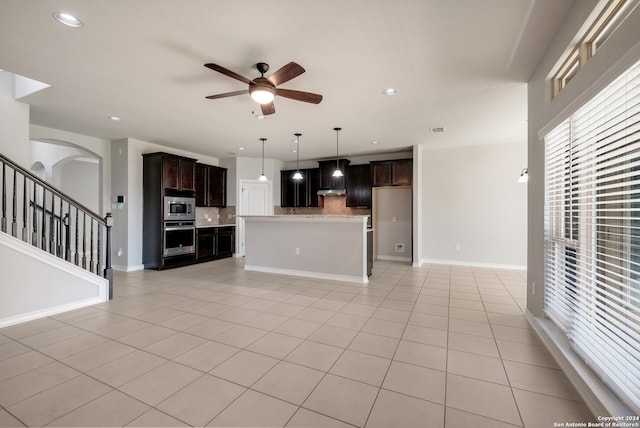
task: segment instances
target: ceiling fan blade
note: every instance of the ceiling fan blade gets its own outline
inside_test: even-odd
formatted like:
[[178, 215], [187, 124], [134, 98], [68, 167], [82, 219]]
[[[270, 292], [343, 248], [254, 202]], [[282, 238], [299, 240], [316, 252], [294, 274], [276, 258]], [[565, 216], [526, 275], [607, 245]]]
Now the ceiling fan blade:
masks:
[[237, 91], [225, 93], [214, 95], [207, 96], [204, 98], [211, 99], [217, 99], [222, 98], [235, 96], [240, 95], [247, 94], [250, 92], [247, 90], [239, 90], [241, 91]]
[[310, 103], [319, 104], [323, 99], [322, 95], [306, 92], [294, 90], [284, 89], [276, 89], [276, 94], [283, 97], [288, 98], [299, 101]]
[[216, 64], [208, 63], [203, 65], [204, 66], [225, 75], [245, 83], [250, 85], [254, 84], [254, 82], [234, 72]]
[[267, 104], [261, 104], [261, 106], [262, 114], [266, 116], [266, 115], [270, 115], [275, 113], [275, 107], [273, 103], [274, 102]]
[[267, 79], [276, 86], [286, 82], [300, 75], [305, 72], [304, 68], [298, 64], [294, 62], [290, 62], [276, 71], [269, 77]]

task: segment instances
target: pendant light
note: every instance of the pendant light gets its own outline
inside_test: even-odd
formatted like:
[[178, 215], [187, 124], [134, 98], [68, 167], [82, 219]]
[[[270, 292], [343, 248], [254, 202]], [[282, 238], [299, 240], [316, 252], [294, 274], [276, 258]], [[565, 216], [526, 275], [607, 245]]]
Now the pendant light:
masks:
[[303, 134], [299, 133], [295, 133], [296, 139], [296, 143], [297, 147], [296, 150], [297, 158], [297, 162], [296, 167], [297, 169], [292, 178], [295, 180], [302, 180], [303, 178], [302, 174], [300, 173], [299, 166], [299, 158], [300, 144], [299, 137]]
[[260, 181], [264, 182], [268, 180], [267, 179], [266, 175], [264, 173], [264, 147], [265, 141], [268, 139], [264, 138], [260, 138], [260, 140], [262, 143], [262, 173], [259, 178], [259, 182]]
[[339, 131], [343, 128], [337, 127], [336, 128], [332, 128], [336, 131], [336, 168], [332, 175], [334, 177], [342, 177], [344, 173], [340, 170], [339, 163], [339, 143], [338, 139]]

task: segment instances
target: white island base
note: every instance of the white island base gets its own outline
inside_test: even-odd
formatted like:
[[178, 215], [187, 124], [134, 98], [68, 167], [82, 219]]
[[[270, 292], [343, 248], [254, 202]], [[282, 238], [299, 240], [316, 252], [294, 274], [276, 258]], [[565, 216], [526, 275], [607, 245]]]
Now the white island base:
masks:
[[245, 224], [245, 270], [360, 283], [368, 283], [367, 268], [367, 216], [284, 215], [277, 216], [244, 216]]

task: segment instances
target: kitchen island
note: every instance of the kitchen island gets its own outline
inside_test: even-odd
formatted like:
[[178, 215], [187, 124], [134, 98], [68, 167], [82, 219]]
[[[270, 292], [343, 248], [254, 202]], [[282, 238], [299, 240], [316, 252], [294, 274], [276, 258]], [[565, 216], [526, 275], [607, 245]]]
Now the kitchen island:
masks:
[[368, 283], [368, 274], [367, 229], [367, 215], [276, 215], [274, 216], [244, 216], [245, 226], [245, 270], [362, 283]]

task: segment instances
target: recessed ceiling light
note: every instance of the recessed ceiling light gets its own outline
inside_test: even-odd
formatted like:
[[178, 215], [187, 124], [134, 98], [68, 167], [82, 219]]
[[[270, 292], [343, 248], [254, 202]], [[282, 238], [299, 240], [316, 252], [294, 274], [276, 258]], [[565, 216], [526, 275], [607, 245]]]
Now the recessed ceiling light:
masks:
[[108, 118], [112, 121], [121, 121], [121, 118], [117, 116], [109, 116]]
[[238, 147], [238, 150], [241, 151], [245, 150], [245, 148], [243, 147]]
[[392, 88], [388, 88], [383, 91], [384, 96], [385, 95], [390, 96], [396, 95], [398, 92], [396, 89]]
[[379, 142], [378, 140], [374, 140], [370, 142], [372, 143], [371, 144], [375, 145], [379, 143]]
[[290, 151], [293, 153], [296, 153], [297, 151], [298, 150], [294, 149]]
[[52, 15], [57, 21], [65, 25], [70, 27], [77, 28], [82, 27], [83, 23], [79, 19], [72, 15], [64, 12], [57, 12]]
[[257, 114], [256, 116], [255, 114], [255, 118], [259, 120], [261, 120], [265, 118], [265, 116], [261, 114]]
[[435, 128], [430, 128], [430, 132], [433, 133], [439, 133], [447, 131], [445, 127], [433, 127]]

